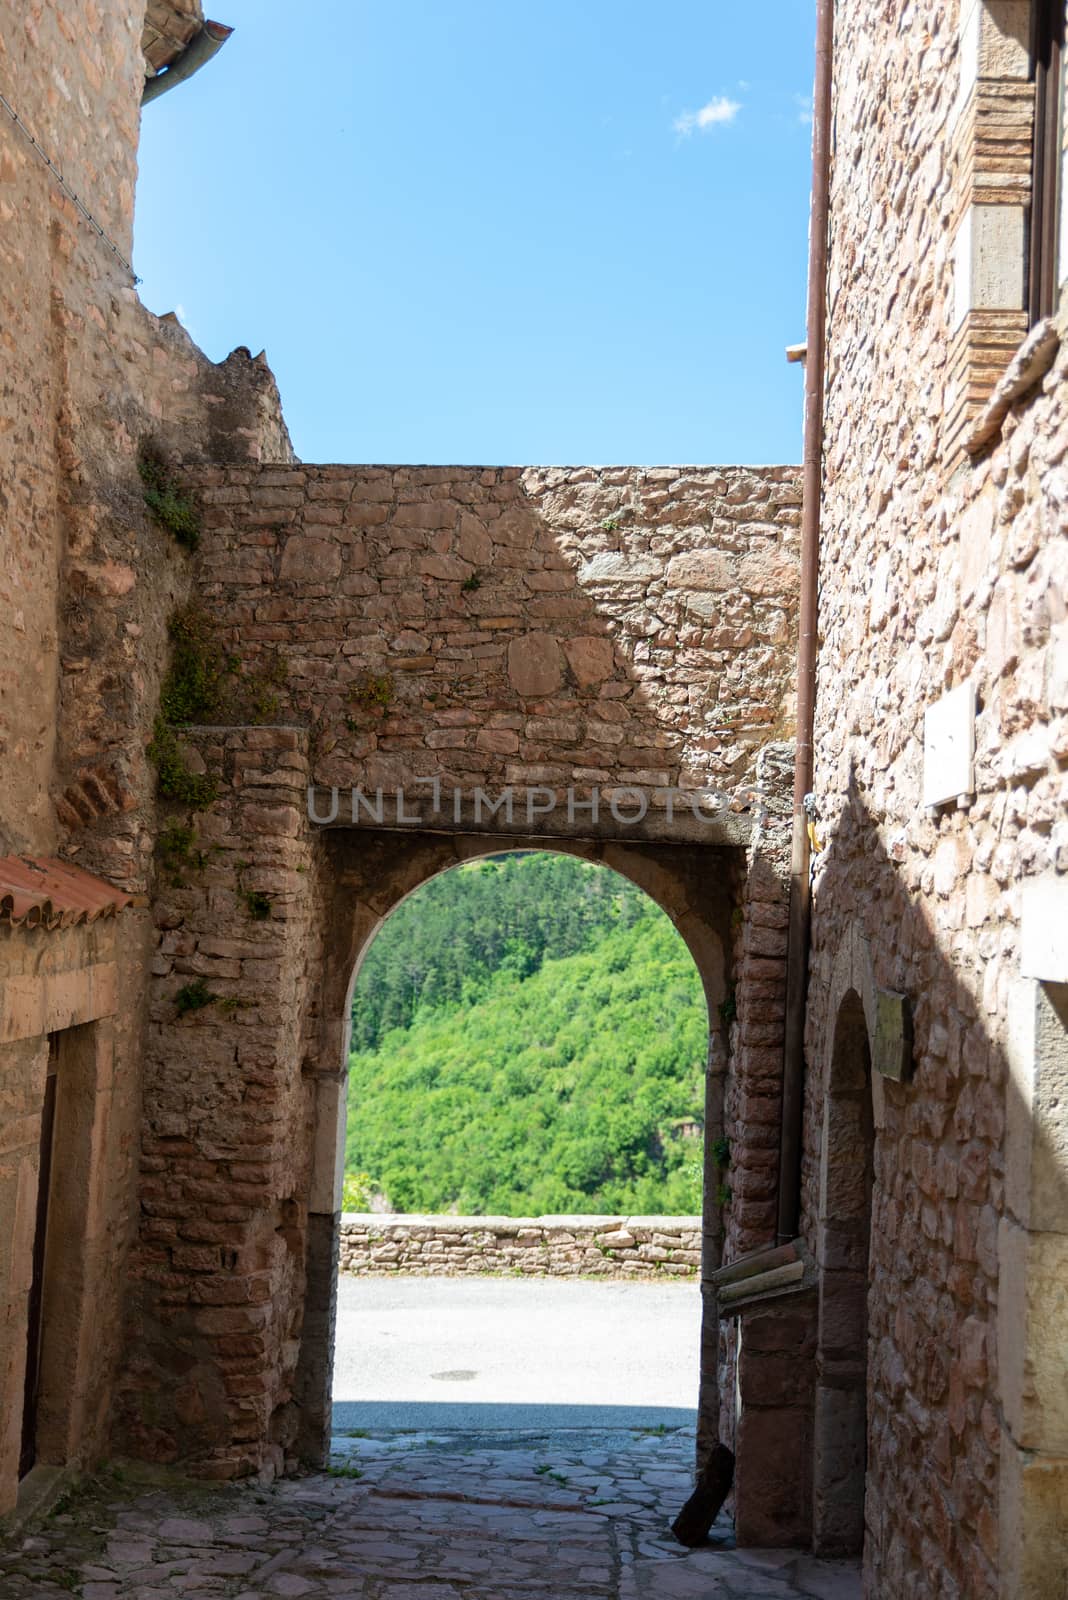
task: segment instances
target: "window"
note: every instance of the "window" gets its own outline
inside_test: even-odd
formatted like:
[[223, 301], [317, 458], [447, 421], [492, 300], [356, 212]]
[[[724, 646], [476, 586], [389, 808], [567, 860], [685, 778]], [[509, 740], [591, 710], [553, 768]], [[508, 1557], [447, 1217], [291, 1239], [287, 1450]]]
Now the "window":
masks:
[[1028, 313], [1030, 325], [1054, 313], [1057, 304], [1059, 281], [1058, 263], [1059, 230], [1058, 207], [1062, 153], [1061, 119], [1065, 18], [1064, 0], [1034, 0], [1032, 7], [1031, 71], [1035, 86], [1034, 133], [1028, 275]]

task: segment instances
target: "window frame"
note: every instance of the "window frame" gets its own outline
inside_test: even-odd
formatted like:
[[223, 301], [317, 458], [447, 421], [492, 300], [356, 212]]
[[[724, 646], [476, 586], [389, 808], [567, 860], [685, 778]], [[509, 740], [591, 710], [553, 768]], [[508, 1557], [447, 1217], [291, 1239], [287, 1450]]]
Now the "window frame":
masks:
[[1028, 326], [1033, 326], [1056, 311], [1059, 295], [1059, 210], [1062, 158], [1062, 114], [1065, 42], [1065, 0], [1032, 0], [1031, 68], [1035, 91], [1034, 132], [1030, 213], [1028, 234], [1027, 293]]

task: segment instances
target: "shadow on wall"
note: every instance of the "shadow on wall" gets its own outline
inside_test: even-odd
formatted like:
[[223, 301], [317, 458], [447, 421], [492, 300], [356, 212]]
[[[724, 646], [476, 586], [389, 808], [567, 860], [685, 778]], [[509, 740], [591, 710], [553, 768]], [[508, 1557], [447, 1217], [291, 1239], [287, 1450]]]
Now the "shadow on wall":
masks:
[[[872, 1592], [983, 1596], [1001, 1593], [1050, 1594], [1063, 1577], [1063, 1533], [1068, 1496], [1068, 1388], [1062, 1331], [1068, 1280], [1068, 1186], [1063, 1107], [1068, 1075], [1068, 990], [1018, 976], [1017, 885], [980, 875], [976, 862], [981, 809], [916, 819], [914, 835], [887, 848], [854, 775], [841, 812], [814, 863], [814, 919], [808, 1021], [803, 1234], [822, 1274], [818, 1331], [807, 1331], [802, 1303], [786, 1301], [746, 1317], [743, 1341], [755, 1346], [748, 1373], [742, 1370], [743, 1421], [739, 1436], [739, 1514], [750, 1529], [806, 1525], [811, 1506], [817, 1549], [847, 1546], [857, 1464], [867, 1451], [866, 1560]], [[869, 1050], [874, 1131], [869, 1284], [866, 1307], [850, 1291], [865, 1249], [854, 1224], [867, 1186], [863, 1109], [855, 1096]], [[815, 1352], [802, 1380], [766, 1384], [776, 1362], [801, 1348]], [[851, 1391], [867, 1367], [867, 1439], [859, 1438]], [[798, 1460], [814, 1461], [814, 1482], [782, 1465], [784, 1438], [796, 1443]], [[914, 1043], [902, 1039], [897, 996], [907, 997]], [[902, 1082], [884, 1074], [905, 1060], [912, 1069]], [[755, 1423], [746, 1459], [746, 1409]], [[770, 1476], [759, 1480], [761, 1449]]]
[[[754, 779], [757, 750], [791, 725], [799, 490], [795, 468], [518, 469], [296, 467], [190, 471], [203, 499], [206, 536], [198, 564], [198, 593], [236, 656], [253, 672], [284, 658], [283, 714], [313, 729], [312, 778], [318, 785], [406, 791], [407, 808], [425, 822], [472, 823], [472, 815], [434, 811], [418, 780], [437, 778], [445, 789], [573, 787], [586, 804], [569, 817], [537, 811], [493, 818], [494, 831], [619, 833], [619, 821], [589, 813], [588, 793], [598, 785], [658, 791], [653, 810], [664, 838], [700, 831], [684, 800], [673, 817], [664, 817], [664, 789], [715, 790], [729, 802]], [[642, 803], [630, 797], [628, 819]]]

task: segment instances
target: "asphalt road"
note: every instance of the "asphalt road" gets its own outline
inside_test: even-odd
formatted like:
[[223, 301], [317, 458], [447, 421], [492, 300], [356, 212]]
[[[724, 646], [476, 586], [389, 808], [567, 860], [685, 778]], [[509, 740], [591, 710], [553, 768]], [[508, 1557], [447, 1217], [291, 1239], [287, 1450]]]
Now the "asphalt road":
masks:
[[695, 1282], [610, 1282], [482, 1277], [473, 1279], [361, 1278], [340, 1277], [334, 1377], [334, 1430], [590, 1428], [684, 1426], [695, 1420], [701, 1295]]

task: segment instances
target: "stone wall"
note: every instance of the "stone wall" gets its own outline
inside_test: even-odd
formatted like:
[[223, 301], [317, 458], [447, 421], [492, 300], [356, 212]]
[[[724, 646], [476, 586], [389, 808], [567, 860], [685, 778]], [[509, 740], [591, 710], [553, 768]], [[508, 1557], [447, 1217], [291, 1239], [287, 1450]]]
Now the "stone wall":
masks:
[[[729, 1029], [729, 1059], [722, 1122], [730, 1145], [727, 1167], [705, 1179], [728, 1187], [731, 1201], [723, 1213], [723, 1238], [709, 1259], [727, 1262], [776, 1241], [786, 984], [793, 771], [793, 746], [770, 745], [762, 752], [757, 773], [762, 801], [738, 879], [732, 967], [734, 1012]], [[802, 1396], [812, 1383], [804, 1358], [807, 1341], [797, 1338], [798, 1319], [792, 1316], [776, 1328], [777, 1317], [720, 1320], [715, 1290], [706, 1286], [705, 1338], [716, 1322], [717, 1349], [705, 1351], [706, 1370], [715, 1358], [719, 1385], [718, 1439], [735, 1449], [735, 1511], [738, 1536], [749, 1544], [806, 1543], [809, 1511], [794, 1479], [796, 1466], [810, 1451], [810, 1410]], [[699, 1439], [699, 1455], [716, 1440]], [[739, 1351], [741, 1326], [745, 1327], [744, 1352]]]
[[[139, 304], [130, 267], [137, 143], [145, 63], [140, 46], [143, 9], [120, 0], [48, 0], [0, 13], [0, 85], [25, 127], [0, 116], [0, 227], [4, 236], [0, 295], [4, 376], [0, 405], [0, 597], [7, 623], [0, 646], [0, 746], [5, 758], [0, 808], [0, 853], [64, 854], [139, 897], [139, 911], [122, 917], [110, 934], [118, 980], [102, 1075], [115, 1075], [109, 1124], [93, 1120], [68, 1132], [92, 1131], [94, 1150], [93, 1245], [84, 1258], [93, 1322], [86, 1405], [78, 1398], [78, 1425], [60, 1443], [52, 1429], [49, 1460], [90, 1460], [105, 1447], [114, 1372], [119, 1356], [119, 1286], [136, 1207], [136, 1147], [150, 919], [145, 909], [153, 872], [155, 779], [145, 755], [165, 652], [167, 618], [189, 591], [191, 558], [147, 515], [137, 463], [139, 447], [150, 437], [169, 459], [292, 459], [274, 382], [264, 362], [241, 350], [217, 367], [202, 355], [172, 316], [156, 318]], [[45, 1039], [0, 1044], [0, 1217], [24, 1219], [25, 1185], [36, 1182]], [[14, 1396], [0, 1444], [0, 1511], [13, 1498], [24, 1357], [28, 1239], [23, 1228], [0, 1252], [0, 1318], [5, 1395]], [[51, 961], [91, 961], [88, 942], [42, 931], [3, 938], [0, 977], [19, 975], [28, 951], [43, 971]], [[28, 133], [64, 175], [71, 194], [60, 188]], [[105, 238], [77, 210], [71, 192], [89, 209]], [[78, 1100], [84, 1117], [93, 1118], [89, 1091]]]
[[[1049, 1429], [1013, 1395], [1063, 1391], [1065, 1370], [1035, 1349], [1027, 1318], [1063, 1300], [1063, 1270], [1045, 1266], [1024, 1205], [1007, 1197], [1007, 1124], [1039, 1140], [1030, 1103], [1035, 1057], [1009, 1071], [1013, 1003], [1034, 1007], [1034, 984], [1021, 969], [1020, 920], [1025, 884], [1068, 874], [1068, 347], [1019, 394], [987, 450], [960, 467], [952, 429], [953, 231], [963, 179], [952, 133], [964, 13], [955, 5], [890, 8], [870, 0], [838, 5], [835, 56], [837, 142], [833, 166], [826, 465], [822, 517], [813, 941], [807, 1044], [804, 1235], [817, 1251], [834, 1164], [821, 1149], [836, 1013], [844, 991], [886, 989], [909, 997], [914, 1029], [912, 1080], [874, 1079], [875, 1181], [870, 1305], [867, 1560], [872, 1594], [977, 1599], [1050, 1593], [1064, 1575], [1025, 1579], [1020, 1562], [1055, 1558], [1065, 1515], [1064, 1428]], [[922, 802], [925, 708], [966, 680], [977, 689], [975, 797], [926, 810]], [[970, 6], [1001, 43], [1026, 41], [1027, 5]], [[1046, 1485], [1028, 1505], [1028, 1473]], [[1068, 1231], [1063, 1195], [1056, 1230]]]
[[[792, 726], [799, 492], [795, 468], [531, 469], [328, 467], [193, 469], [187, 478], [201, 496], [207, 532], [198, 565], [198, 595], [225, 631], [226, 642], [252, 671], [285, 661], [284, 714], [313, 728], [313, 776], [316, 784], [406, 790], [409, 809], [426, 803], [412, 781], [431, 776], [466, 789], [561, 785], [715, 790], [746, 811], [759, 749]], [[684, 817], [663, 831], [675, 837]]]
[[[174, 1205], [144, 1227], [137, 1261], [139, 1322], [125, 1404], [122, 1440], [140, 1453], [171, 1455], [211, 1474], [274, 1470], [296, 1458], [318, 1460], [329, 1423], [330, 1334], [347, 1013], [352, 977], [368, 938], [398, 899], [443, 866], [502, 844], [575, 850], [630, 874], [668, 911], [695, 954], [709, 1000], [712, 1033], [705, 1125], [714, 1143], [725, 1132], [723, 1023], [737, 1004], [735, 1118], [749, 1102], [774, 1110], [767, 1086], [782, 976], [782, 939], [772, 914], [782, 899], [783, 782], [788, 785], [793, 684], [790, 636], [797, 592], [797, 475], [795, 469], [528, 469], [193, 466], [184, 475], [202, 504], [205, 536], [196, 561], [195, 596], [241, 671], [277, 679], [281, 714], [307, 730], [307, 771], [320, 789], [386, 795], [386, 815], [319, 829], [297, 813], [297, 782], [283, 806], [285, 832], [323, 884], [323, 917], [304, 951], [305, 987], [321, 1022], [299, 1068], [307, 1097], [284, 1160], [230, 1244], [270, 1234], [282, 1192], [314, 1198], [300, 1218], [304, 1272], [280, 1287], [263, 1272], [253, 1292], [270, 1297], [272, 1327], [287, 1327], [296, 1367], [278, 1374], [257, 1354], [256, 1395], [243, 1409], [217, 1400], [218, 1381], [252, 1383], [248, 1370], [229, 1376], [226, 1339], [213, 1345], [199, 1296], [230, 1293], [214, 1256], [190, 1268], [184, 1239], [196, 1222], [197, 1178], [211, 1166], [220, 1204], [240, 1124], [239, 1107], [221, 1158], [196, 1126], [157, 1180], [152, 1164], [168, 1157], [154, 1126], [157, 1094], [175, 1105], [175, 1127], [199, 1116], [196, 1086], [243, 1057], [227, 1013], [206, 1014], [200, 1036], [172, 1017], [177, 978], [186, 972], [235, 979], [207, 924], [233, 901], [161, 898], [175, 938], [161, 941], [154, 1015], [163, 1031], [148, 1060], [145, 1212]], [[224, 737], [192, 729], [187, 742], [191, 762], [221, 780], [223, 793], [204, 837], [226, 849], [209, 874], [237, 872], [247, 784], [269, 781], [240, 729]], [[767, 1137], [734, 1120], [735, 1171], [712, 1173], [702, 1247], [706, 1263], [718, 1263], [723, 1227], [717, 1191], [737, 1173], [740, 1214], [756, 1205], [748, 1226], [768, 1225]], [[570, 788], [586, 810], [530, 819], [519, 798], [515, 818], [477, 815], [479, 789], [495, 800], [504, 787], [522, 795]], [[702, 1439], [712, 1438], [718, 1414], [719, 1325], [713, 1307], [703, 1335]], [[638, 828], [604, 812], [607, 797], [626, 787], [651, 804]], [[190, 1372], [188, 1410], [154, 1420], [175, 1372]], [[432, 783], [463, 796], [461, 812], [433, 808]], [[272, 1045], [278, 1072], [292, 1082], [298, 1069], [288, 1045]], [[728, 966], [732, 903], [741, 909], [733, 969]], [[242, 1306], [225, 1319], [247, 1338], [249, 1314]], [[595, 788], [603, 795], [598, 817], [587, 803]], [[256, 822], [246, 852], [257, 862]]]
[[12, 623], [0, 662], [0, 738], [13, 758], [0, 807], [0, 848], [46, 851], [68, 841], [86, 850], [86, 864], [130, 888], [146, 888], [152, 847], [137, 812], [152, 792], [144, 757], [144, 729], [151, 724], [167, 617], [189, 585], [189, 556], [147, 514], [137, 467], [138, 447], [150, 436], [174, 459], [292, 459], [274, 382], [264, 362], [241, 349], [217, 367], [203, 356], [172, 316], [157, 319], [140, 305], [129, 268], [139, 113], [145, 65], [128, 3], [47, 4], [0, 18], [0, 78], [23, 122], [103, 228], [115, 250], [79, 214], [26, 138], [6, 114], [0, 127], [0, 190], [6, 257], [0, 305], [6, 340], [0, 467], [5, 496], [0, 534], [6, 548], [0, 594]]
[[302, 806], [307, 777], [306, 739], [298, 730], [253, 728], [189, 734], [203, 762], [219, 772], [225, 788], [211, 810], [197, 817], [197, 838], [189, 859], [160, 878], [153, 910], [158, 934], [144, 1071], [139, 1235], [131, 1258], [125, 1369], [118, 1406], [122, 1447], [157, 1461], [193, 1461], [206, 1476], [226, 1477], [293, 1464], [299, 1419], [293, 1399], [303, 1319], [315, 1082], [302, 1070], [317, 1036], [320, 949], [325, 918]]
[[360, 1215], [344, 1214], [340, 1231], [340, 1270], [351, 1274], [449, 1276], [486, 1273], [516, 1276], [694, 1277], [701, 1263], [701, 1218], [695, 1217], [639, 1216], [547, 1216], [527, 1218], [396, 1215]]

